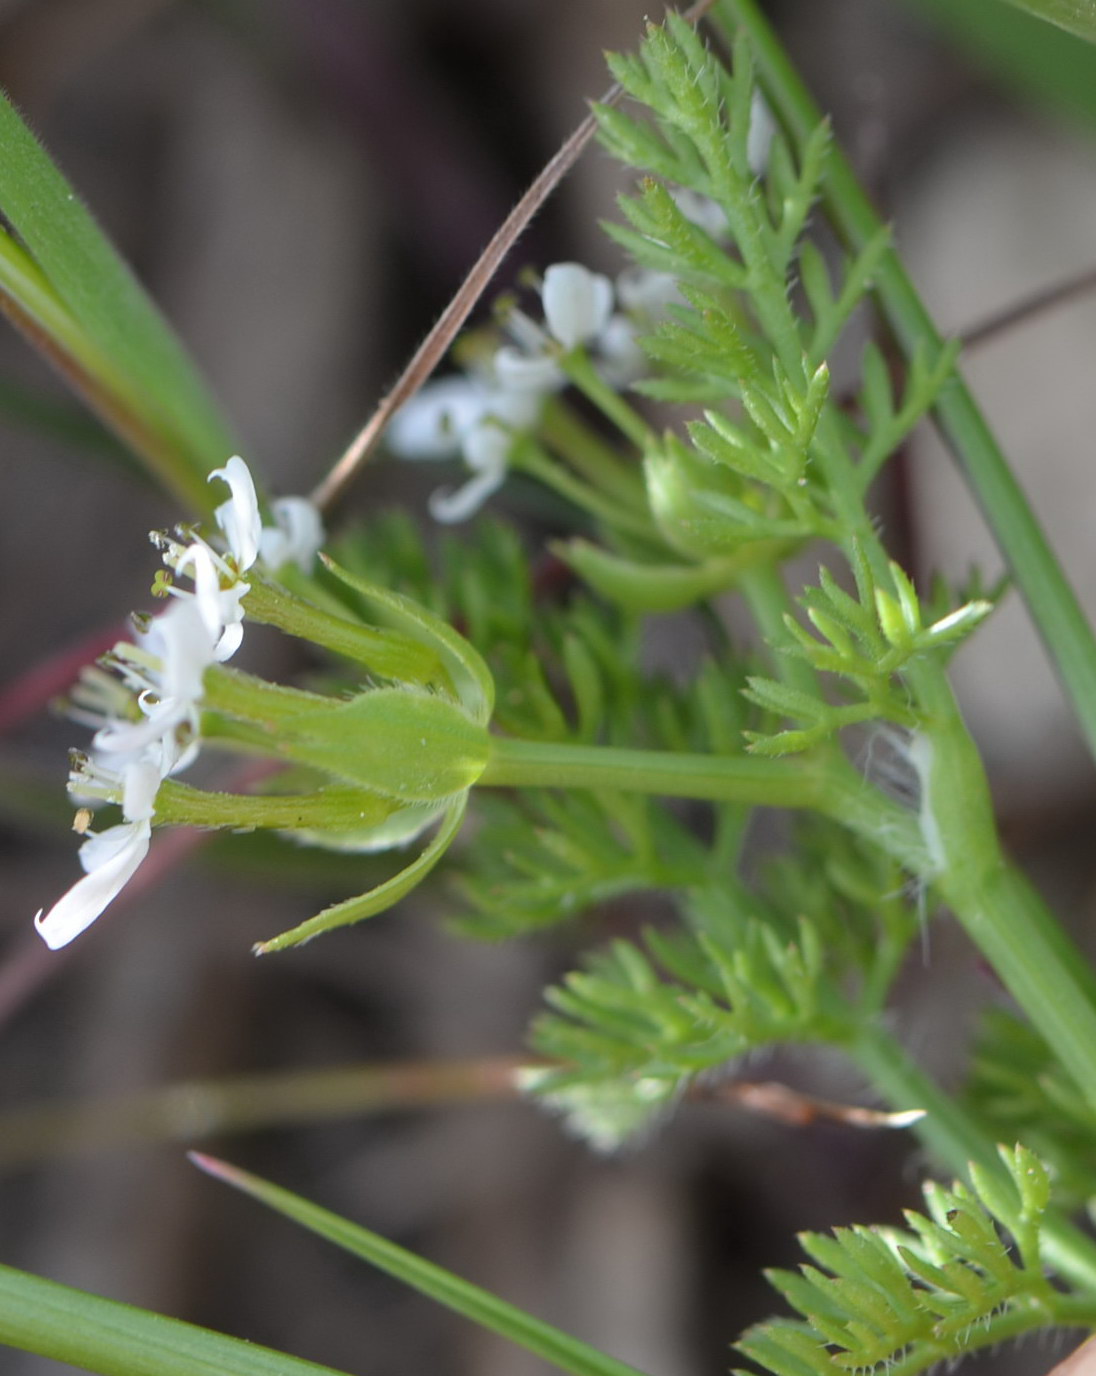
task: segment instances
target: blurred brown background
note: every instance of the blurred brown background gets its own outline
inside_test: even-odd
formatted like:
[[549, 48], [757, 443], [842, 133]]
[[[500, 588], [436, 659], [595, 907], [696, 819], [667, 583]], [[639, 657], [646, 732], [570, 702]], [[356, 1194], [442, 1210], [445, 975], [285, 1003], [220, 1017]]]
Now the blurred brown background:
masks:
[[[606, 84], [601, 49], [633, 45], [649, 7], [638, 0], [223, 0], [0, 0], [0, 78], [192, 347], [238, 428], [242, 450], [281, 491], [307, 491], [367, 413], [518, 193]], [[726, 1108], [691, 1107], [641, 1152], [596, 1160], [528, 1106], [426, 1110], [200, 1143], [387, 1234], [659, 1376], [725, 1371], [730, 1339], [773, 1306], [758, 1267], [795, 1261], [794, 1230], [889, 1217], [914, 1200], [916, 1168], [902, 1141], [828, 1127], [794, 1130]], [[574, 933], [508, 948], [465, 947], [445, 933], [436, 896], [283, 957], [254, 962], [249, 946], [353, 888], [344, 863], [328, 880], [312, 866], [300, 882], [230, 869], [231, 847], [177, 868], [166, 882], [105, 918], [66, 956], [42, 960], [29, 923], [77, 874], [63, 793], [64, 751], [80, 733], [39, 713], [1, 741], [0, 1112], [52, 1097], [108, 1096], [184, 1077], [374, 1060], [516, 1053], [542, 984], [570, 960]], [[176, 1145], [106, 1151], [10, 1171], [0, 1179], [0, 1261], [216, 1327], [366, 1376], [532, 1376], [541, 1366], [197, 1175]], [[1096, 153], [1088, 136], [1026, 106], [939, 41], [907, 8], [880, 0], [789, 0], [771, 8], [899, 236], [942, 326], [954, 330], [1096, 259]], [[0, 416], [0, 683], [116, 622], [144, 600], [154, 562], [143, 533], [176, 518], [168, 502], [81, 443]], [[1012, 606], [960, 663], [965, 698], [993, 769], [1009, 834], [1059, 902], [1083, 920], [1091, 909], [1093, 782], [1050, 677]], [[969, 368], [1089, 602], [1096, 587], [1092, 453], [1096, 392], [1090, 383], [1096, 307], [1083, 300], [980, 351]], [[883, 500], [895, 538], [919, 573], [994, 557], [941, 455], [927, 442], [906, 456]], [[974, 990], [989, 984], [942, 925], [900, 1016], [910, 1040], [945, 1076], [957, 1073]], [[593, 149], [521, 243], [499, 286], [522, 265], [576, 258], [611, 271], [619, 260], [594, 227], [620, 182], [616, 169]], [[354, 489], [355, 512], [422, 498], [432, 476], [379, 464]], [[62, 393], [7, 329], [0, 334], [0, 374], [41, 399]], [[852, 1099], [864, 1088], [838, 1067], [789, 1060], [754, 1068]], [[1, 1351], [0, 1372], [43, 1376], [57, 1364]], [[1008, 1370], [1045, 1371], [1052, 1356], [1026, 1348]], [[268, 669], [292, 672], [284, 647], [266, 647]]]

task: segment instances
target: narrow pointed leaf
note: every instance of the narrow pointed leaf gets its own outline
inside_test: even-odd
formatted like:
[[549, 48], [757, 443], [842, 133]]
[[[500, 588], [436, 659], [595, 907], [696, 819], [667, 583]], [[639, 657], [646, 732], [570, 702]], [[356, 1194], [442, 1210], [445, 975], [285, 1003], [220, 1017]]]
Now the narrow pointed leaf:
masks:
[[619, 1361], [380, 1236], [275, 1185], [213, 1158], [192, 1152], [190, 1159], [204, 1171], [249, 1195], [348, 1252], [359, 1257], [488, 1330], [498, 1333], [565, 1371], [581, 1376], [643, 1376], [637, 1369]]
[[[215, 498], [205, 486], [205, 475], [228, 457], [234, 447], [213, 400], [169, 325], [6, 97], [0, 94], [0, 210], [17, 237], [5, 233], [5, 258], [13, 267], [0, 286], [12, 308], [11, 316], [168, 487], [199, 511], [208, 512]], [[21, 253], [40, 278], [36, 285], [28, 268], [23, 285], [35, 285], [37, 290], [24, 294], [13, 270]]]
[[458, 832], [467, 806], [467, 795], [463, 795], [447, 812], [444, 823], [430, 843], [417, 858], [389, 880], [359, 896], [329, 907], [314, 917], [278, 936], [256, 945], [255, 954], [264, 954], [292, 947], [334, 928], [367, 919], [393, 906], [422, 881], [438, 862]]
[[410, 598], [362, 579], [338, 565], [327, 556], [321, 556], [323, 562], [333, 575], [373, 605], [382, 609], [400, 631], [426, 644], [439, 655], [458, 685], [458, 694], [469, 712], [481, 723], [489, 722], [494, 704], [494, 679], [484, 660], [469, 642], [444, 621]]
[[6, 1267], [0, 1267], [0, 1344], [70, 1364], [96, 1376], [345, 1376], [328, 1368], [164, 1316], [107, 1299]]

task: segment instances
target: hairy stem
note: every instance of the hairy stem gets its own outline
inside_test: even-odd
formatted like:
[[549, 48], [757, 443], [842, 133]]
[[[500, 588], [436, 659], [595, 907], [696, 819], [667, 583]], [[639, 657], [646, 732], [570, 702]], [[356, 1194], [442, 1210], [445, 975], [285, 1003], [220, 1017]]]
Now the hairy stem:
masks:
[[[935, 419], [991, 525], [1064, 686], [1092, 751], [1096, 755], [1096, 640], [1078, 601], [1002, 451], [967, 386], [956, 371], [940, 391], [934, 410]], [[725, 32], [747, 31], [767, 95], [785, 128], [801, 143], [821, 120], [821, 115], [754, 0], [719, 0], [712, 14]], [[873, 274], [879, 306], [908, 358], [919, 342], [935, 352], [942, 346], [940, 338], [896, 252], [885, 250]], [[822, 190], [826, 208], [838, 232], [855, 252], [881, 231], [881, 223], [845, 157], [837, 147], [832, 148]]]

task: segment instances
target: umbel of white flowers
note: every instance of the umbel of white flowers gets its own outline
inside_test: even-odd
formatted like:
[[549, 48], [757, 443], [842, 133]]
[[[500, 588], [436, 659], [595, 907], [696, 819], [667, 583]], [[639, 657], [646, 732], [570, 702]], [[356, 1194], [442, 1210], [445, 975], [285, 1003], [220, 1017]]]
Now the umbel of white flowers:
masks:
[[[430, 502], [430, 513], [441, 522], [459, 522], [474, 514], [504, 481], [515, 437], [535, 425], [546, 397], [565, 386], [566, 378], [556, 360], [557, 353], [588, 345], [598, 357], [624, 365], [628, 346], [638, 356], [634, 338], [626, 341], [613, 315], [614, 292], [611, 280], [576, 263], [559, 263], [546, 269], [541, 287], [544, 327], [517, 310], [510, 314], [506, 326], [511, 342], [466, 372], [430, 382], [396, 414], [386, 440], [392, 453], [407, 459], [437, 459], [460, 455], [473, 476], [462, 488], [434, 492]], [[628, 357], [627, 366], [634, 367], [639, 358]]]
[[[427, 383], [394, 417], [385, 438], [390, 451], [399, 458], [431, 460], [460, 457], [472, 476], [456, 490], [438, 489], [429, 501], [430, 512], [439, 522], [456, 523], [472, 517], [504, 482], [515, 443], [536, 424], [547, 398], [567, 383], [556, 357], [578, 347], [587, 348], [601, 377], [614, 388], [625, 388], [643, 375], [646, 360], [637, 338], [683, 300], [673, 274], [632, 267], [619, 274], [615, 283], [577, 263], [563, 262], [546, 268], [540, 290], [544, 319], [543, 327], [518, 310], [512, 311], [504, 323], [510, 342], [462, 372]], [[681, 213], [717, 241], [727, 235], [726, 214], [715, 201], [684, 187], [671, 191]], [[775, 130], [773, 117], [759, 92], [754, 91], [746, 155], [754, 175], [763, 174]]]
[[[395, 415], [387, 433], [387, 445], [393, 454], [406, 459], [462, 458], [472, 477], [460, 489], [435, 491], [428, 506], [436, 520], [450, 524], [470, 518], [504, 482], [516, 440], [535, 426], [547, 398], [564, 387], [568, 379], [557, 360], [560, 354], [584, 346], [605, 382], [622, 389], [642, 375], [646, 362], [637, 337], [673, 305], [683, 302], [672, 275], [630, 267], [615, 282], [576, 263], [557, 263], [546, 269], [540, 291], [544, 318], [543, 327], [518, 309], [510, 312], [504, 325], [510, 341], [465, 371], [430, 382]], [[690, 203], [685, 213], [711, 213]]]
[[[204, 672], [210, 665], [226, 661], [237, 652], [243, 637], [243, 599], [251, 587], [243, 576], [259, 560], [272, 572], [290, 561], [308, 572], [324, 537], [319, 514], [304, 498], [287, 497], [272, 503], [273, 525], [262, 526], [254, 483], [245, 461], [236, 455], [208, 477], [228, 484], [231, 496], [213, 512], [225, 548], [219, 550], [195, 535], [184, 545], [154, 532], [153, 537], [173, 575], [191, 578], [193, 591], [170, 586], [171, 603], [161, 615], [136, 622], [135, 642], [119, 644], [109, 658], [118, 679], [98, 670], [87, 671], [73, 694], [76, 718], [96, 728], [91, 759], [77, 753], [69, 780], [70, 792], [89, 799], [120, 796], [123, 821], [99, 833], [89, 833], [78, 854], [85, 874], [50, 910], [35, 917], [36, 929], [52, 950], [66, 945], [93, 923], [133, 876], [149, 851], [157, 791], [164, 779], [183, 770], [197, 757]], [[134, 697], [140, 712], [136, 719], [131, 711]]]

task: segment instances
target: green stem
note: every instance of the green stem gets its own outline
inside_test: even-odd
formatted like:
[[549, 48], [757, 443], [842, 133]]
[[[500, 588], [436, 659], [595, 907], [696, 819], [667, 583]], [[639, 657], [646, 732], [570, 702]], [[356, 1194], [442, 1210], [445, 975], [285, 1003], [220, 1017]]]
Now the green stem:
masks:
[[545, 442], [580, 475], [607, 495], [625, 504], [633, 511], [647, 512], [647, 502], [641, 473], [636, 466], [625, 463], [616, 452], [586, 425], [581, 422], [564, 403], [552, 398], [545, 407], [540, 429]]
[[[996, 536], [1074, 708], [1091, 750], [1096, 754], [1096, 638], [1026, 498], [967, 386], [956, 372], [940, 391], [934, 414]], [[822, 117], [753, 0], [720, 0], [713, 13], [728, 32], [743, 28], [749, 35], [765, 89], [783, 124], [801, 142]], [[873, 274], [880, 307], [908, 358], [919, 341], [935, 351], [943, 346], [933, 323], [894, 250], [887, 250]], [[839, 233], [854, 251], [861, 249], [882, 225], [847, 160], [835, 146], [831, 151], [823, 190], [826, 208]]]
[[626, 506], [617, 498], [603, 494], [559, 465], [539, 446], [528, 440], [516, 446], [511, 459], [511, 468], [529, 474], [579, 508], [611, 528], [651, 541], [657, 538], [658, 533], [651, 520], [649, 513], [636, 511], [634, 504]]
[[926, 735], [933, 752], [923, 783], [933, 835], [926, 844], [920, 819], [868, 785], [836, 750], [780, 760], [751, 757], [723, 757], [491, 738], [492, 754], [478, 783], [498, 787], [598, 788], [764, 806], [815, 809], [870, 840], [913, 872], [931, 880], [1031, 1021], [1056, 1052], [1089, 1103], [1096, 1107], [1096, 1008], [1091, 971], [1031, 887], [1001, 854], [980, 761], [954, 705], [941, 670], [935, 685], [927, 668], [916, 676], [919, 697], [934, 715]]
[[917, 874], [925, 873], [930, 863], [916, 817], [869, 785], [838, 751], [825, 750], [779, 760], [753, 756], [723, 756], [533, 741], [491, 736], [491, 755], [476, 785], [489, 787], [595, 789], [793, 809], [812, 808], [873, 839], [895, 859]]
[[777, 677], [790, 686], [815, 696], [822, 696], [817, 674], [808, 661], [799, 654], [781, 653], [794, 643], [783, 618], [792, 613], [792, 605], [778, 563], [774, 562], [748, 569], [740, 575], [739, 585], [769, 652], [770, 662]]
[[585, 350], [578, 348], [559, 356], [559, 365], [574, 385], [613, 422], [626, 438], [642, 453], [650, 449], [655, 441], [654, 433], [639, 413], [612, 387], [600, 376]]
[[996, 830], [991, 799], [981, 759], [961, 717], [948, 680], [940, 666], [926, 661], [909, 665], [906, 675], [924, 715], [924, 734], [916, 745], [922, 792], [921, 812], [936, 867], [935, 886], [1031, 1021], [1048, 1042], [1081, 1089], [1087, 1102], [1096, 1108], [1096, 980], [1083, 954], [1077, 950], [1029, 883], [1003, 856]]
[[608, 789], [626, 792], [790, 808], [821, 806], [824, 778], [810, 763], [745, 757], [727, 757], [531, 741], [492, 736], [490, 760], [477, 782], [480, 786], [514, 787]]
[[[913, 1128], [932, 1156], [956, 1174], [967, 1178], [967, 1164], [973, 1162], [1002, 1179], [1007, 1176], [993, 1143], [964, 1109], [929, 1078], [891, 1035], [878, 1024], [864, 1026], [848, 1051], [887, 1103], [897, 1110], [921, 1108], [927, 1113]], [[1042, 1241], [1044, 1255], [1051, 1267], [1075, 1285], [1096, 1293], [1096, 1243], [1054, 1211], [1048, 1211], [1043, 1224]]]

